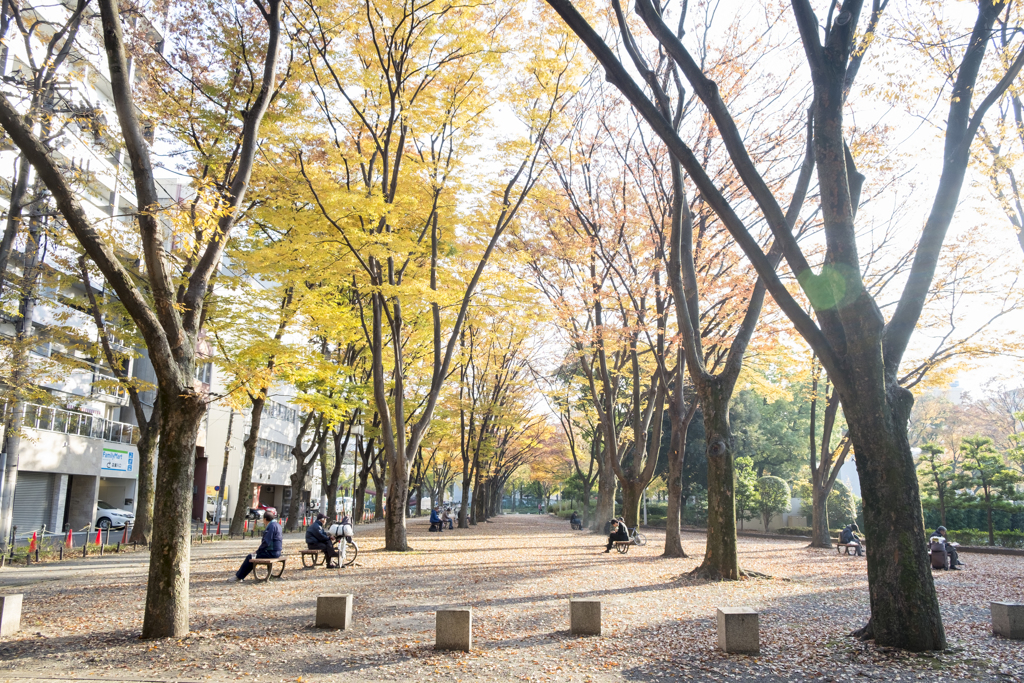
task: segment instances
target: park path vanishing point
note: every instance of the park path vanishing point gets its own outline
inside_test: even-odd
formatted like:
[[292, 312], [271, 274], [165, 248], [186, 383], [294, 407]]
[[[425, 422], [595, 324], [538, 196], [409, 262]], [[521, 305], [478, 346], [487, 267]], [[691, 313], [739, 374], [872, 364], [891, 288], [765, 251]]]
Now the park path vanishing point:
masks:
[[[805, 547], [806, 542], [740, 537], [741, 566], [776, 577], [724, 583], [693, 582], [685, 575], [701, 561], [704, 536], [687, 533], [683, 541], [690, 558], [661, 559], [664, 532], [650, 529], [648, 545], [624, 555], [603, 553], [603, 537], [568, 530], [568, 522], [546, 515], [508, 515], [467, 530], [428, 533], [426, 519], [409, 520], [412, 553], [384, 553], [381, 526], [356, 527], [360, 550], [357, 567], [341, 571], [299, 569], [300, 533], [285, 536], [289, 567], [283, 580], [266, 584], [227, 584], [243, 555], [256, 547], [258, 540], [228, 541], [192, 547], [191, 635], [180, 640], [139, 641], [147, 566], [145, 552], [0, 570], [1, 592], [24, 592], [23, 632], [0, 640], [0, 681], [298, 681], [383, 681], [522, 680], [526, 681], [719, 680], [776, 681], [940, 677], [944, 680], [1024, 680], [1024, 644], [991, 637], [987, 602], [1024, 596], [1024, 557], [970, 555], [966, 572], [937, 574], [937, 587], [952, 651], [933, 657], [883, 651], [846, 637], [868, 614], [865, 560]], [[717, 651], [715, 608], [747, 604], [761, 612], [761, 654], [757, 657], [727, 656]], [[433, 651], [434, 610], [442, 606], [472, 605], [474, 650], [469, 654]], [[355, 594], [354, 629], [342, 632], [313, 629], [316, 595], [343, 592]], [[568, 634], [568, 600], [576, 596], [602, 600], [604, 636], [577, 638]]]

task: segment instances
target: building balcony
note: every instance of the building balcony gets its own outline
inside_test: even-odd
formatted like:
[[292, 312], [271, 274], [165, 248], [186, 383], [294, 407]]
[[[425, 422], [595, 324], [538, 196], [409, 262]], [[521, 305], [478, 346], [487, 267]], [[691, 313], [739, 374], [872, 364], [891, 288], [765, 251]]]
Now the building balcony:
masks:
[[34, 404], [27, 404], [23, 424], [25, 428], [75, 435], [116, 443], [137, 445], [139, 439], [139, 428], [134, 425], [110, 420], [87, 414]]

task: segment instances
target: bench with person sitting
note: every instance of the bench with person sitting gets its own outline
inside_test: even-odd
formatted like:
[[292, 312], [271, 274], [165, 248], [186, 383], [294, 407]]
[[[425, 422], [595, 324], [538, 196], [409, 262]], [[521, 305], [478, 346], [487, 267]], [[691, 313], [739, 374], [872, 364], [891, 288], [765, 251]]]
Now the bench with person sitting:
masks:
[[929, 538], [929, 551], [932, 569], [938, 569], [959, 571], [960, 567], [965, 565], [958, 558], [958, 550], [959, 544], [949, 542], [947, 538], [947, 529], [943, 526], [939, 526], [934, 535]]
[[325, 514], [318, 513], [315, 522], [306, 529], [305, 540], [308, 548], [301, 553], [303, 557], [303, 565], [306, 566], [306, 556], [311, 554], [313, 564], [307, 568], [318, 566], [319, 553], [323, 553], [327, 568], [338, 568], [338, 552], [331, 537], [324, 528], [324, 523], [327, 518]]
[[[280, 525], [276, 522], [274, 514], [268, 510], [263, 515], [266, 525], [261, 544], [257, 550], [247, 556], [231, 581], [236, 582], [242, 582], [252, 572], [256, 566], [267, 566], [268, 575], [262, 579], [254, 572], [254, 577], [258, 580], [268, 580], [272, 577], [278, 578], [282, 575], [286, 564], [286, 559], [281, 557], [283, 546], [283, 537]], [[280, 562], [280, 569], [274, 574], [274, 566]]]
[[570, 525], [572, 530], [582, 530], [583, 525], [581, 519], [575, 510], [573, 510], [570, 519]]
[[606, 548], [605, 553], [609, 553], [613, 547], [623, 553], [628, 551], [628, 546], [632, 544], [626, 525], [618, 520], [612, 520], [608, 526], [610, 532]]
[[859, 530], [857, 523], [851, 523], [844, 528], [840, 533], [839, 542], [837, 546], [837, 552], [841, 554], [845, 554], [849, 555], [851, 550], [855, 550], [855, 556], [863, 556], [863, 543], [856, 534]]
[[430, 516], [430, 525], [429, 532], [443, 532], [444, 526], [437, 506], [433, 506]]

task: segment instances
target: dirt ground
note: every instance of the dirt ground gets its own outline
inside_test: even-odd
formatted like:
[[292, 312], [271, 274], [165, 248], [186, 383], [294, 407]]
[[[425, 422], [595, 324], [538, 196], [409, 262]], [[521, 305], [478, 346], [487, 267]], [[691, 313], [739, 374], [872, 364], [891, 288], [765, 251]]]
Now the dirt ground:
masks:
[[[865, 559], [804, 547], [804, 542], [740, 538], [741, 566], [774, 577], [723, 583], [690, 580], [686, 574], [702, 560], [704, 536], [687, 533], [684, 543], [689, 559], [661, 559], [664, 533], [648, 531], [649, 544], [626, 555], [603, 553], [603, 538], [569, 530], [567, 522], [550, 517], [512, 515], [470, 529], [431, 534], [424, 520], [410, 520], [411, 553], [384, 553], [381, 527], [357, 527], [358, 565], [345, 570], [299, 569], [300, 535], [285, 537], [289, 568], [280, 582], [231, 584], [227, 580], [257, 541], [230, 541], [194, 547], [191, 580], [191, 634], [184, 639], [140, 640], [146, 572], [145, 553], [2, 570], [0, 591], [25, 593], [21, 633], [0, 640], [0, 680], [157, 680], [338, 681], [433, 680], [614, 681], [630, 680], [775, 681], [864, 679], [1024, 681], [1024, 642], [992, 637], [988, 602], [1024, 599], [1024, 557], [965, 554], [966, 571], [937, 573], [936, 582], [950, 649], [940, 654], [910, 655], [857, 642], [846, 635], [869, 617]], [[716, 606], [751, 606], [760, 612], [761, 655], [728, 656], [718, 652], [715, 625]], [[439, 606], [473, 606], [473, 652], [434, 652], [434, 612]], [[316, 630], [313, 625], [317, 594], [353, 593], [355, 627], [348, 631]], [[573, 637], [568, 632], [568, 600], [572, 597], [600, 598], [603, 606], [603, 637]]]

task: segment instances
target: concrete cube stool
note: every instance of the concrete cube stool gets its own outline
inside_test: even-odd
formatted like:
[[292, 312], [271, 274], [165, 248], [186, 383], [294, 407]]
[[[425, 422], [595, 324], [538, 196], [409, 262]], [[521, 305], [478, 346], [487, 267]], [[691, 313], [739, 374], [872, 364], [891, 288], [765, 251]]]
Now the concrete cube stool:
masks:
[[1015, 640], [1024, 640], [1024, 603], [991, 602], [990, 606], [993, 634]]
[[601, 601], [593, 599], [570, 599], [570, 633], [574, 635], [602, 635], [601, 610]]
[[436, 613], [436, 626], [435, 649], [440, 650], [456, 650], [470, 652], [472, 644], [472, 607], [454, 607], [445, 609], [438, 609]]
[[345, 630], [351, 627], [352, 618], [353, 594], [331, 594], [318, 596], [317, 601], [316, 620], [315, 627], [320, 628], [328, 628]]
[[23, 594], [13, 594], [9, 595], [0, 595], [0, 636], [6, 636], [14, 634], [20, 630], [20, 624]]
[[746, 654], [759, 654], [759, 617], [758, 612], [748, 607], [720, 607], [717, 611], [717, 629], [720, 648], [727, 653]]

